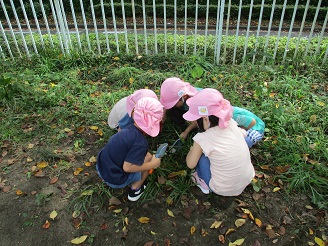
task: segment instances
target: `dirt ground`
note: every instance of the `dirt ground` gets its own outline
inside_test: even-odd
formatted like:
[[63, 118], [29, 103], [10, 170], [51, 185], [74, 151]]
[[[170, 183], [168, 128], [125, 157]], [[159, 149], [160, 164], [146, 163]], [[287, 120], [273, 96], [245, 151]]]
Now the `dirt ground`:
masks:
[[[127, 201], [127, 189], [121, 189], [113, 191], [113, 196], [117, 199], [106, 200], [103, 206], [99, 202], [88, 208], [89, 213], [74, 214], [71, 206], [73, 198], [72, 192], [77, 191], [89, 186], [94, 186], [101, 183], [95, 171], [94, 165], [87, 167], [78, 175], [74, 175], [74, 168], [83, 166], [82, 161], [87, 156], [95, 156], [98, 150], [90, 147], [87, 152], [75, 157], [67, 156], [70, 162], [70, 168], [60, 173], [57, 180], [53, 177], [54, 171], [50, 166], [44, 167], [42, 173], [29, 175], [34, 165], [32, 153], [28, 148], [21, 147], [9, 141], [4, 141], [1, 145], [0, 165], [1, 169], [0, 178], [1, 189], [0, 194], [0, 229], [1, 233], [0, 246], [17, 245], [46, 245], [50, 246], [71, 245], [73, 239], [83, 241], [80, 236], [88, 236], [80, 245], [196, 245], [232, 245], [242, 245], [299, 245], [328, 245], [323, 242], [327, 234], [328, 222], [327, 211], [318, 209], [312, 205], [306, 195], [294, 194], [287, 196], [284, 190], [284, 184], [271, 182], [268, 174], [257, 176], [265, 184], [259, 192], [255, 192], [252, 186], [247, 187], [245, 191], [238, 197], [221, 197], [214, 194], [204, 195], [197, 187], [193, 187], [191, 196], [182, 197], [181, 201], [169, 206], [166, 202], [166, 193], [159, 194], [155, 200], [144, 203]], [[32, 149], [37, 150], [37, 146], [43, 146], [42, 141], [36, 142]], [[277, 192], [273, 187], [282, 187]]]

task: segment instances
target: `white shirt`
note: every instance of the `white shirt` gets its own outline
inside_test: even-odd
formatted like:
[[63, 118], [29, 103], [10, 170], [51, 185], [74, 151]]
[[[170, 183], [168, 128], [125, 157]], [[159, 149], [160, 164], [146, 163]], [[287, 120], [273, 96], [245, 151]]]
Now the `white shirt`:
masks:
[[243, 135], [236, 123], [232, 118], [229, 122], [228, 127], [223, 129], [218, 126], [210, 128], [203, 133], [199, 133], [194, 136], [193, 140], [199, 144], [202, 149], [204, 154], [208, 157], [210, 161], [211, 179], [209, 185], [212, 191], [223, 196], [235, 196], [240, 195], [245, 188], [251, 181], [255, 174], [254, 168], [251, 162], [250, 152]]

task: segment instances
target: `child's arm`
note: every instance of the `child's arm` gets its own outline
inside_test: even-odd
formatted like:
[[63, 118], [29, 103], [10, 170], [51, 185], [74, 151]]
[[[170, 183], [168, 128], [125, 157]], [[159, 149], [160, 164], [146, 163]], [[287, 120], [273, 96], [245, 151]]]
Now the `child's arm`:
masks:
[[125, 161], [123, 165], [123, 170], [126, 172], [130, 173], [146, 171], [153, 169], [155, 169], [159, 167], [161, 162], [161, 160], [160, 158], [156, 158], [154, 154], [149, 162], [146, 162], [139, 166]]
[[187, 156], [186, 159], [187, 166], [191, 169], [195, 168], [198, 163], [199, 160], [202, 154], [202, 149], [198, 143], [194, 142], [193, 146], [191, 147]]
[[180, 134], [180, 138], [184, 140], [186, 139], [188, 135], [192, 130], [197, 128], [197, 123], [198, 122], [195, 121], [191, 122], [187, 128], [186, 127], [185, 131]]

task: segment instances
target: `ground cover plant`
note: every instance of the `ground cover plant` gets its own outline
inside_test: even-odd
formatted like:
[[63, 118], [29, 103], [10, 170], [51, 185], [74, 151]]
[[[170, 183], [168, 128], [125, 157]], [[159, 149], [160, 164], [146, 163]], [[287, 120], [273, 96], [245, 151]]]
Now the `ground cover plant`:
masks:
[[[140, 56], [111, 54], [102, 56], [87, 54], [68, 57], [50, 53], [44, 56], [14, 61], [4, 61], [1, 67], [0, 86], [1, 151], [0, 162], [0, 208], [0, 228], [2, 233], [0, 245], [68, 245], [72, 244], [91, 245], [298, 245], [325, 245], [328, 225], [327, 214], [327, 166], [328, 162], [327, 113], [328, 70], [326, 65], [322, 66], [315, 64], [315, 59], [302, 63], [295, 62], [288, 65], [256, 65], [250, 64], [217, 66], [200, 56], [190, 57], [174, 55]], [[163, 157], [161, 167], [152, 173], [145, 195], [136, 203], [128, 202], [126, 189], [113, 190], [104, 185], [95, 172], [95, 156], [114, 132], [107, 126], [107, 118], [112, 106], [121, 98], [140, 88], [149, 88], [159, 94], [159, 88], [164, 79], [175, 75], [198, 87], [209, 87], [218, 89], [233, 105], [248, 108], [262, 118], [266, 124], [266, 133], [261, 143], [251, 149], [252, 161], [257, 172], [253, 181], [239, 197], [225, 198], [213, 194], [205, 195], [190, 181], [190, 172], [185, 165], [185, 157], [192, 142], [191, 136], [177, 152]], [[158, 145], [164, 142], [173, 143], [178, 137], [180, 130], [167, 121], [162, 132], [156, 139], [149, 139], [151, 151], [155, 151]]]

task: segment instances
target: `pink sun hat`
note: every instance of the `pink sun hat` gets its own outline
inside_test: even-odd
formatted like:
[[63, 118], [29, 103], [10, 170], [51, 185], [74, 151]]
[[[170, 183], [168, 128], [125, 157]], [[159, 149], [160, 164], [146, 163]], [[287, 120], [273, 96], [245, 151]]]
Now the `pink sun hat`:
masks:
[[163, 106], [157, 99], [150, 97], [143, 97], [137, 102], [134, 108], [133, 118], [136, 125], [140, 127], [143, 131], [152, 137], [156, 137], [159, 133], [160, 131], [160, 125], [162, 120], [163, 114]]
[[172, 77], [167, 79], [162, 83], [160, 91], [160, 101], [162, 105], [163, 105], [165, 109], [169, 109], [173, 107], [179, 101], [181, 97], [185, 95], [189, 95], [190, 97], [194, 96], [197, 92], [196, 88], [192, 86], [187, 82], [182, 81], [180, 78], [174, 77]]
[[233, 109], [229, 101], [223, 98], [221, 93], [215, 89], [207, 88], [200, 91], [195, 95], [191, 98], [187, 100], [187, 105], [189, 106], [189, 110], [182, 117], [188, 121], [194, 121], [204, 116], [208, 116], [213, 115], [219, 118], [219, 128], [225, 128], [228, 126], [228, 122], [232, 117], [233, 113]]
[[158, 100], [158, 98], [154, 91], [153, 91], [149, 89], [139, 89], [132, 94], [127, 97], [126, 104], [126, 108], [127, 112], [131, 118], [131, 114], [134, 107], [138, 101], [139, 100], [144, 97], [150, 97]]

